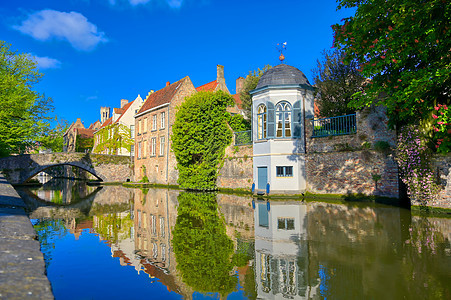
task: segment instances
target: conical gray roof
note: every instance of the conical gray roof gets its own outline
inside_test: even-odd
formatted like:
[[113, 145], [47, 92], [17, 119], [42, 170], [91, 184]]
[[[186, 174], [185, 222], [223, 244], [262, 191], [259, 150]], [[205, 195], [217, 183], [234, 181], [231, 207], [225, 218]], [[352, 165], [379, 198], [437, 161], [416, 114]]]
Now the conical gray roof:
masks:
[[281, 85], [301, 85], [299, 84], [311, 86], [307, 78], [304, 73], [295, 67], [284, 64], [280, 64], [266, 71], [261, 77], [257, 85], [256, 89], [258, 89], [266, 86]]

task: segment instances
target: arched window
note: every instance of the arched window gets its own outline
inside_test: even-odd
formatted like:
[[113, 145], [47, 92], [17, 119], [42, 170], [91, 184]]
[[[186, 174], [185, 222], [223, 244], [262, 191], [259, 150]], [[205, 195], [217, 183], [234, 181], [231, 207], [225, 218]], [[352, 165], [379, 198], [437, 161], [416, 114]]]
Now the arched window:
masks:
[[276, 137], [287, 137], [287, 138], [292, 136], [291, 129], [292, 112], [292, 108], [290, 104], [289, 103], [284, 101], [277, 104], [276, 109]]
[[257, 113], [257, 138], [260, 139], [265, 139], [267, 136], [267, 109], [265, 105], [262, 104], [258, 106]]

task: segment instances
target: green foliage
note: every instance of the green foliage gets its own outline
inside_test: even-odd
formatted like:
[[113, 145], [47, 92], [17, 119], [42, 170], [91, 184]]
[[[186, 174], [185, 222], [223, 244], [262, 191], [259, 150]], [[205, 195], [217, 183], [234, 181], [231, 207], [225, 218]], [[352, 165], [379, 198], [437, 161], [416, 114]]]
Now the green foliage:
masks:
[[67, 120], [61, 119], [57, 121], [56, 119], [57, 123], [55, 127], [47, 131], [42, 133], [42, 134], [38, 139], [40, 146], [39, 148], [43, 150], [49, 149], [53, 152], [63, 152], [63, 146], [64, 140], [63, 136], [66, 131], [69, 127]]
[[426, 117], [432, 112], [436, 104], [450, 105], [451, 85], [451, 33], [451, 2], [440, 0], [412, 1], [408, 0], [395, 0], [391, 1], [379, 0], [370, 1], [338, 0], [339, 7], [357, 8], [355, 16], [344, 19], [342, 23], [334, 25], [335, 35], [335, 45], [343, 49], [346, 54], [346, 61], [358, 60], [361, 64], [360, 71], [364, 77], [371, 78], [371, 83], [366, 86], [364, 93], [360, 93], [351, 103], [352, 107], [359, 108], [368, 106], [379, 101], [379, 97], [384, 97], [380, 101], [387, 107], [390, 124], [414, 124]]
[[242, 106], [244, 111], [247, 118], [247, 119], [251, 120], [252, 116], [252, 97], [249, 92], [255, 89], [261, 76], [264, 75], [262, 74], [271, 68], [273, 67], [269, 65], [267, 65], [262, 69], [258, 68], [258, 69], [254, 71], [250, 71], [248, 75], [246, 77], [243, 84], [243, 89], [240, 93], [240, 98], [242, 102]]
[[87, 149], [88, 151], [92, 149], [94, 145], [94, 138], [85, 138], [81, 136], [77, 136], [75, 150], [77, 152], [86, 152]]
[[176, 114], [176, 120], [172, 129], [172, 146], [177, 162], [177, 167], [179, 171], [179, 177], [178, 182], [182, 188], [192, 189], [207, 190], [216, 189], [216, 181], [218, 174], [218, 169], [223, 161], [226, 146], [230, 144], [232, 140], [232, 133], [227, 124], [226, 107], [233, 104], [233, 98], [228, 94], [222, 91], [214, 92], [216, 93], [203, 91], [193, 95], [185, 100], [179, 108]]
[[98, 142], [94, 149], [94, 153], [112, 154], [116, 155], [119, 154], [121, 149], [126, 149], [129, 153], [131, 150], [131, 146], [134, 145], [134, 141], [132, 137], [130, 128], [122, 124], [118, 123], [115, 123], [110, 125], [106, 126], [98, 131], [95, 136]]
[[451, 151], [451, 116], [450, 109], [446, 105], [442, 105], [438, 104], [435, 108], [434, 106], [435, 111], [432, 115], [433, 120], [434, 120], [433, 124], [434, 140], [436, 144], [435, 146], [437, 150], [437, 152], [442, 153], [447, 153]]
[[238, 114], [232, 115], [229, 113], [226, 114], [227, 118], [227, 121], [229, 125], [235, 133], [236, 132], [250, 130], [251, 128], [251, 124], [249, 120], [244, 119], [244, 117], [243, 116]]
[[348, 107], [349, 102], [352, 100], [352, 96], [357, 92], [363, 90], [363, 83], [365, 79], [357, 70], [358, 66], [357, 60], [352, 60], [345, 64], [343, 63], [344, 57], [344, 52], [337, 49], [332, 52], [324, 50], [322, 54], [323, 56], [322, 60], [317, 60], [317, 66], [312, 70], [314, 78], [314, 83], [317, 88], [316, 92], [317, 99], [317, 103], [321, 116], [326, 117], [330, 117], [351, 114], [355, 112], [354, 108]]
[[388, 153], [391, 147], [389, 143], [385, 141], [378, 141], [374, 143], [374, 149], [379, 152], [384, 153]]
[[94, 216], [97, 220], [95, 223], [95, 230], [102, 238], [114, 243], [124, 240], [130, 236], [130, 231], [134, 224], [129, 214], [123, 216], [119, 213], [112, 214], [106, 214]]
[[177, 209], [178, 213], [176, 223], [172, 232], [173, 237], [172, 241], [177, 264], [177, 269], [180, 273], [183, 281], [195, 290], [204, 293], [219, 293], [224, 297], [235, 289], [238, 279], [230, 274], [233, 268], [231, 257], [233, 253], [233, 241], [227, 236], [224, 220], [219, 217], [219, 212], [218, 205], [216, 201], [216, 194], [212, 193], [197, 193], [181, 192], [178, 197], [178, 201], [179, 205]]
[[37, 70], [36, 63], [26, 54], [18, 54], [10, 50], [10, 46], [3, 41], [0, 41], [0, 157], [9, 155], [15, 153], [20, 154], [31, 148], [36, 147], [40, 137], [48, 131], [50, 126], [49, 122], [50, 118], [47, 114], [53, 110], [51, 98], [47, 98], [33, 90], [33, 86], [39, 82], [43, 75]]

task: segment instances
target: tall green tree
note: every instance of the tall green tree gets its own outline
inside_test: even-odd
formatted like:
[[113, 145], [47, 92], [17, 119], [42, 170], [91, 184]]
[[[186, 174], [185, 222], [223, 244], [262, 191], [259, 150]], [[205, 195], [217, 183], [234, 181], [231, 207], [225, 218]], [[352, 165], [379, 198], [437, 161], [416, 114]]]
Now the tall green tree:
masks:
[[346, 65], [343, 61], [345, 56], [343, 51], [336, 49], [333, 51], [328, 51], [324, 50], [322, 54], [322, 58], [317, 60], [317, 66], [312, 70], [314, 78], [314, 83], [317, 87], [316, 94], [318, 107], [322, 117], [330, 117], [349, 114], [355, 112], [355, 108], [347, 106], [355, 93], [363, 90], [363, 84], [365, 80], [361, 73], [357, 70], [359, 66], [356, 60], [351, 60]]
[[42, 133], [42, 134], [38, 139], [40, 147], [39, 148], [44, 150], [49, 148], [53, 152], [63, 152], [63, 146], [64, 140], [63, 136], [66, 131], [70, 126], [67, 120], [63, 119], [59, 119], [61, 120], [56, 120], [56, 125], [52, 128]]
[[347, 61], [357, 60], [361, 63], [360, 70], [363, 76], [371, 79], [371, 84], [367, 85], [365, 90], [350, 103], [353, 107], [358, 108], [371, 105], [377, 101], [379, 95], [387, 95], [381, 102], [387, 107], [391, 125], [413, 123], [432, 115], [435, 105], [439, 104], [450, 105], [451, 91], [451, 2], [444, 0], [426, 0], [422, 1], [400, 0], [338, 0], [338, 8], [356, 8], [355, 16], [343, 19], [341, 23], [333, 25], [335, 33], [335, 40], [334, 44], [345, 51]]
[[50, 127], [49, 121], [51, 117], [47, 114], [53, 110], [52, 100], [33, 90], [34, 85], [38, 83], [43, 76], [38, 70], [35, 62], [26, 54], [20, 54], [10, 50], [10, 46], [3, 41], [0, 41], [0, 157], [9, 155], [15, 153], [23, 153], [25, 150], [36, 147], [39, 139]]
[[179, 177], [178, 181], [181, 187], [190, 189], [207, 190], [216, 189], [216, 182], [218, 174], [218, 170], [223, 160], [226, 146], [230, 144], [232, 140], [232, 133], [227, 124], [227, 116], [226, 107], [234, 104], [232, 96], [222, 91], [213, 92], [203, 91], [197, 93], [186, 99], [179, 108], [176, 114], [176, 120], [172, 129], [172, 146], [177, 162], [177, 166], [179, 173]]
[[243, 110], [245, 111], [245, 115], [247, 119], [251, 120], [252, 116], [252, 97], [249, 92], [255, 89], [261, 76], [268, 70], [273, 66], [267, 65], [262, 69], [258, 68], [257, 70], [251, 71], [249, 73], [246, 77], [243, 84], [243, 88], [240, 94], [240, 98], [242, 102]]

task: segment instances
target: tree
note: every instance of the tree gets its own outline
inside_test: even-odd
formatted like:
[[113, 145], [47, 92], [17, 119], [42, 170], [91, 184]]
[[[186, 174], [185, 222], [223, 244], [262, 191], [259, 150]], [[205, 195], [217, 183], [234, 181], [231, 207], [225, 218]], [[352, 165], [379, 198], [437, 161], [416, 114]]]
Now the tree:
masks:
[[176, 157], [179, 174], [178, 181], [182, 188], [205, 190], [216, 189], [216, 181], [218, 174], [218, 169], [223, 161], [226, 146], [230, 144], [232, 140], [232, 133], [227, 124], [227, 116], [226, 107], [233, 105], [233, 98], [228, 94], [222, 91], [213, 92], [203, 91], [195, 94], [187, 98], [178, 109], [175, 122], [172, 129], [172, 148]]
[[398, 125], [414, 123], [421, 119], [431, 117], [435, 104], [450, 105], [451, 85], [451, 19], [451, 2], [444, 0], [429, 0], [421, 1], [399, 0], [339, 0], [338, 8], [357, 8], [355, 16], [343, 19], [341, 23], [332, 26], [335, 32], [335, 40], [334, 45], [343, 49], [346, 55], [345, 61], [357, 60], [361, 63], [360, 70], [363, 76], [371, 79], [371, 83], [367, 85], [364, 92], [351, 101], [351, 105], [356, 108], [367, 106], [377, 102], [380, 95], [388, 95], [380, 101], [387, 107], [391, 125]]
[[0, 41], [0, 157], [9, 155], [15, 153], [24, 153], [27, 149], [36, 147], [37, 142], [42, 135], [48, 131], [50, 118], [47, 114], [53, 110], [52, 100], [33, 90], [33, 86], [39, 82], [43, 75], [38, 72], [36, 64], [27, 54], [18, 54], [10, 50], [10, 46], [3, 41]]
[[356, 111], [353, 107], [348, 107], [348, 103], [351, 102], [353, 94], [359, 91], [363, 90], [363, 84], [365, 79], [358, 70], [358, 65], [355, 59], [346, 64], [343, 63], [344, 57], [344, 52], [337, 49], [334, 51], [328, 51], [324, 50], [322, 54], [322, 60], [317, 59], [317, 66], [312, 70], [314, 77], [314, 83], [317, 88], [316, 94], [318, 99], [317, 104], [322, 117], [329, 117], [350, 114]]
[[38, 139], [40, 147], [39, 148], [44, 150], [49, 148], [53, 152], [63, 152], [63, 146], [64, 140], [63, 136], [69, 127], [69, 123], [65, 119], [61, 119], [56, 121], [58, 122], [55, 127], [43, 133]]
[[257, 70], [249, 72], [244, 81], [242, 90], [240, 93], [240, 98], [242, 102], [243, 110], [245, 111], [245, 115], [248, 120], [251, 120], [252, 116], [252, 97], [249, 92], [255, 89], [261, 76], [268, 70], [273, 66], [267, 65], [262, 69], [258, 68]]

